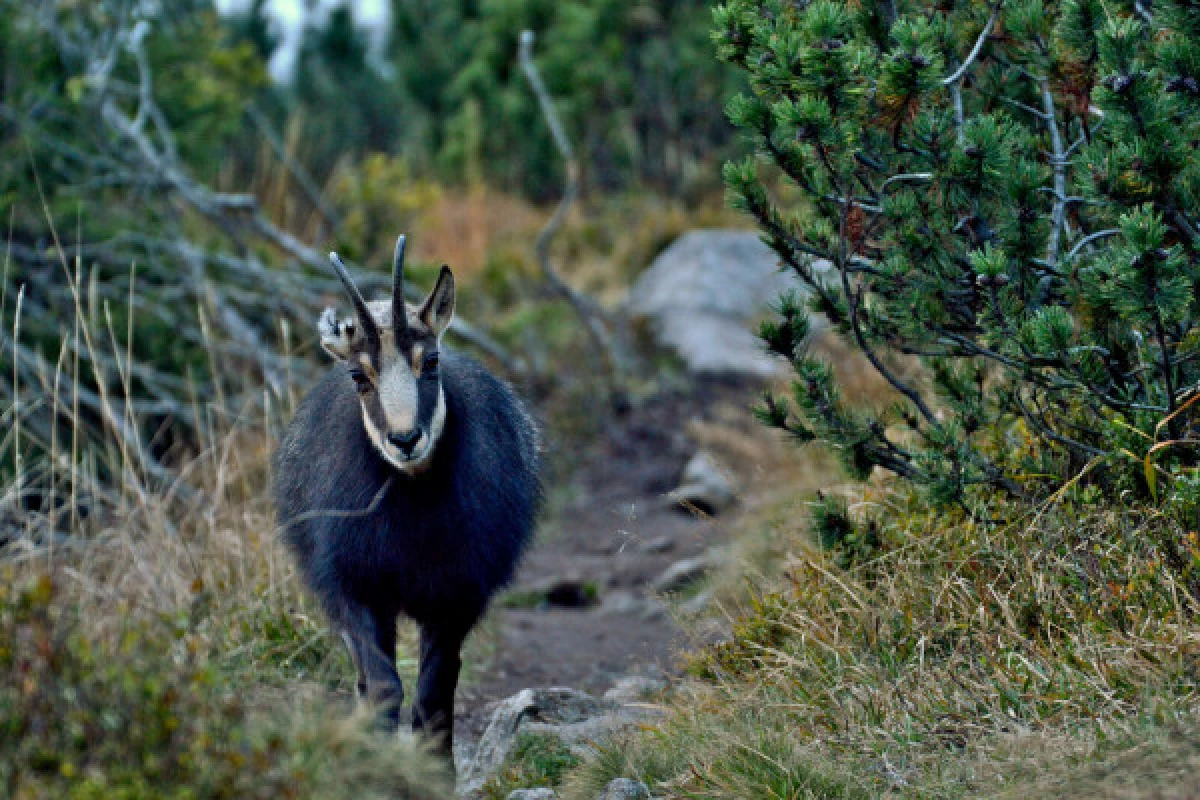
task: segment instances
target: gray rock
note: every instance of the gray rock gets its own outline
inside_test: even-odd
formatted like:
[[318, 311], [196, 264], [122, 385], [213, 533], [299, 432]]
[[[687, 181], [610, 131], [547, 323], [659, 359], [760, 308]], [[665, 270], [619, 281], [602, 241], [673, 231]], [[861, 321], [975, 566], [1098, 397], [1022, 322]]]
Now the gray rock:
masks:
[[472, 742], [468, 742], [462, 737], [456, 737], [454, 742], [453, 751], [453, 759], [456, 775], [465, 775], [469, 769], [476, 753], [476, 745]]
[[508, 795], [507, 800], [557, 800], [558, 796], [554, 790], [547, 788], [533, 788], [531, 789], [518, 789], [513, 791]]
[[713, 592], [711, 588], [707, 588], [679, 605], [679, 611], [687, 616], [694, 616], [702, 613], [707, 609], [711, 602], [713, 597]]
[[651, 795], [647, 786], [642, 782], [626, 778], [612, 780], [597, 797], [597, 800], [650, 800]]
[[713, 566], [712, 560], [706, 554], [693, 558], [685, 559], [673, 563], [653, 581], [652, 587], [655, 592], [665, 594], [679, 590], [707, 575]]
[[737, 487], [727, 470], [709, 453], [700, 450], [691, 458], [683, 470], [680, 486], [669, 494], [672, 500], [685, 508], [694, 508], [711, 515], [719, 513], [729, 507], [736, 499]]
[[628, 727], [662, 718], [666, 711], [645, 704], [622, 705], [607, 699], [599, 700], [584, 692], [566, 688], [525, 689], [499, 703], [469, 763], [459, 767], [458, 795], [463, 798], [478, 798], [483, 785], [503, 764], [514, 746], [518, 733], [525, 732], [554, 736], [578, 755], [585, 756], [596, 752], [595, 744]]
[[623, 615], [636, 613], [645, 609], [646, 605], [645, 600], [634, 592], [626, 590], [616, 590], [606, 594], [600, 610], [604, 613]]
[[569, 688], [544, 688], [540, 689], [526, 689], [504, 700], [497, 706], [468, 766], [460, 774], [460, 794], [466, 795], [479, 789], [491, 774], [501, 766], [514, 745], [517, 733], [530, 722], [537, 722], [554, 726], [577, 724], [600, 714], [606, 707], [589, 694]]
[[629, 675], [617, 681], [615, 685], [604, 693], [604, 699], [622, 705], [641, 701], [665, 688], [667, 684], [665, 680], [647, 675]]
[[653, 597], [646, 597], [643, 601], [643, 605], [640, 612], [640, 618], [644, 621], [651, 621], [661, 619], [667, 617], [669, 613], [667, 606], [659, 600]]
[[[753, 331], [755, 320], [762, 317], [785, 290], [805, 291], [795, 274], [780, 270], [778, 256], [751, 231], [721, 230], [690, 230], [670, 245], [639, 278], [630, 292], [628, 306], [633, 315], [647, 319], [659, 343], [675, 351], [693, 374], [718, 374], [760, 378], [772, 377], [786, 367], [782, 361], [767, 355]], [[817, 271], [828, 269], [828, 263], [821, 263]]]

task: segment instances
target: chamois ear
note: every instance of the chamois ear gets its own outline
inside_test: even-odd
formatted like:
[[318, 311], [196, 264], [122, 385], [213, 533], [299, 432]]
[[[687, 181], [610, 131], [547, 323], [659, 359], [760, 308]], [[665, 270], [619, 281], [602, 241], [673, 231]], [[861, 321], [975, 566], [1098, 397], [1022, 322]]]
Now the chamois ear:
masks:
[[333, 308], [326, 308], [318, 320], [318, 329], [322, 348], [334, 358], [339, 361], [348, 361], [354, 352], [361, 347], [363, 336], [357, 321], [353, 318], [338, 319]]
[[448, 266], [443, 265], [439, 274], [436, 284], [424, 302], [419, 312], [419, 319], [439, 337], [444, 333], [453, 318], [455, 303], [455, 283], [453, 275]]

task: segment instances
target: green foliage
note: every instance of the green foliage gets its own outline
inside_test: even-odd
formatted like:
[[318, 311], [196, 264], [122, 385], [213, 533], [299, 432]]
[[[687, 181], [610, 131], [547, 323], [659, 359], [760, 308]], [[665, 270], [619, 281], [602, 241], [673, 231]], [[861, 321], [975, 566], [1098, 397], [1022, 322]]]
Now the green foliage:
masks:
[[346, 12], [333, 12], [328, 28], [309, 31], [292, 89], [282, 91], [275, 109], [284, 117], [295, 107], [302, 116], [317, 175], [326, 174], [338, 157], [378, 150], [406, 155], [417, 164], [435, 163], [437, 175], [455, 181], [485, 181], [542, 198], [560, 193], [562, 169], [540, 109], [517, 63], [518, 36], [526, 28], [537, 33], [536, 59], [581, 160], [588, 183], [602, 189], [645, 184], [676, 193], [703, 186], [714, 160], [727, 150], [730, 138], [719, 105], [737, 87], [737, 73], [713, 61], [708, 36], [708, 3], [697, 0], [683, 2], [604, 0], [600, 2], [533, 0], [395, 0], [387, 68], [367, 63], [365, 43]]
[[397, 230], [411, 230], [414, 218], [421, 210], [434, 202], [438, 194], [436, 185], [414, 178], [407, 162], [401, 158], [388, 156], [381, 153], [370, 153], [362, 158], [353, 168], [338, 172], [330, 188], [330, 197], [343, 212], [337, 244], [338, 252], [360, 263], [390, 264]]
[[314, 175], [329, 175], [338, 163], [348, 158], [358, 160], [368, 153], [403, 154], [412, 150], [419, 138], [420, 120], [417, 110], [394, 80], [385, 77], [379, 64], [371, 63], [365, 35], [356, 27], [349, 8], [341, 7], [332, 12], [326, 25], [308, 30], [299, 54], [290, 86], [281, 90], [277, 105], [285, 114], [298, 114], [302, 121], [306, 163]]
[[360, 723], [320, 723], [295, 708], [277, 709], [274, 717], [251, 708], [245, 685], [228, 685], [204, 657], [204, 647], [181, 617], [122, 622], [117, 631], [90, 630], [60, 598], [50, 577], [20, 578], [9, 570], [0, 593], [0, 783], [7, 797], [87, 800], [106, 798], [404, 798], [448, 797], [444, 777], [428, 756], [371, 733]]
[[565, 773], [579, 765], [582, 761], [558, 738], [552, 735], [523, 732], [518, 734], [515, 745], [501, 768], [483, 787], [482, 794], [485, 800], [506, 800], [513, 789], [521, 788], [554, 787], [560, 783]]
[[878, 524], [874, 519], [860, 520], [853, 517], [844, 498], [819, 493], [811, 509], [814, 530], [817, 540], [824, 549], [833, 553], [842, 566], [851, 566], [869, 559], [879, 549]]
[[[725, 174], [732, 204], [755, 217], [770, 244], [811, 289], [810, 312], [824, 313], [897, 391], [900, 402], [885, 410], [849, 409], [829, 370], [807, 354], [796, 299], [787, 299], [761, 333], [769, 348], [793, 361], [797, 376], [793, 402], [770, 397], [759, 416], [804, 442], [816, 438], [837, 447], [851, 473], [864, 478], [877, 465], [918, 483], [938, 503], [976, 504], [996, 488], [1016, 497], [1043, 497], [1072, 476], [1176, 503], [1155, 490], [1159, 473], [1194, 474], [1198, 461], [1194, 398], [1200, 380], [1200, 163], [1194, 155], [1200, 132], [1200, 18], [1192, 2], [1165, 2], [1141, 13], [1132, 3], [1064, 2], [963, 3], [734, 0], [716, 7], [714, 39], [721, 59], [744, 70], [753, 91], [730, 102], [729, 117], [753, 140], [761, 157], [728, 164]], [[762, 161], [777, 167], [789, 192], [805, 198], [804, 214], [792, 214], [766, 186]], [[818, 258], [832, 269], [814, 270]]]

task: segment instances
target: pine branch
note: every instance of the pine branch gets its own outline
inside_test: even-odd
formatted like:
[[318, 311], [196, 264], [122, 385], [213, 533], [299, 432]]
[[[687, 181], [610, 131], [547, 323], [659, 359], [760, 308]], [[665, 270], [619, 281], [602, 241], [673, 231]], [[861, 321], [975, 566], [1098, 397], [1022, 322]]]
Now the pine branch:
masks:
[[[879, 358], [867, 341], [859, 322], [858, 313], [860, 308], [863, 289], [860, 285], [856, 291], [851, 289], [847, 267], [846, 238], [846, 227], [847, 213], [843, 205], [840, 216], [839, 239], [839, 250], [834, 264], [841, 278], [842, 290], [848, 306], [848, 320], [859, 347], [875, 369], [893, 388], [909, 400], [918, 409], [929, 425], [936, 429], [941, 429], [941, 424], [918, 391], [898, 378]], [[826, 167], [832, 174], [832, 169], [826, 161]]]
[[1107, 229], [1088, 235], [1075, 244], [1063, 260], [1063, 263], [1070, 263], [1081, 252], [1083, 248], [1097, 241], [1120, 234], [1120, 229]]
[[1052, 214], [1052, 228], [1047, 248], [1045, 260], [1050, 267], [1056, 267], [1060, 241], [1065, 215], [1066, 201], [1066, 158], [1057, 120], [1055, 104], [1048, 80], [1043, 77], [1038, 80], [1043, 104], [1043, 118], [1050, 132], [1053, 160], [1055, 202]]
[[984, 27], [977, 38], [969, 54], [957, 70], [942, 81], [942, 85], [948, 87], [952, 85], [959, 84], [980, 53], [986, 40], [990, 35], [997, 18], [998, 13], [1003, 5], [1004, 0], [998, 0], [993, 5]]

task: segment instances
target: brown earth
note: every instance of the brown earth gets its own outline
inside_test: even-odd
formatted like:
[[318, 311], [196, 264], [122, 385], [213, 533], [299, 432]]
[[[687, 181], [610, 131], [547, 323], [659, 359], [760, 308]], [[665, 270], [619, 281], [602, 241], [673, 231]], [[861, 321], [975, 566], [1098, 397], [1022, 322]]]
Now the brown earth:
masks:
[[595, 590], [596, 602], [585, 607], [506, 608], [503, 599], [491, 614], [485, 629], [491, 633], [486, 662], [470, 670], [458, 697], [463, 735], [479, 734], [487, 721], [486, 706], [529, 686], [568, 686], [599, 694], [623, 676], [648, 670], [677, 671], [682, 632], [669, 607], [654, 595], [648, 584], [674, 562], [699, 555], [725, 538], [721, 517], [708, 518], [681, 508], [666, 495], [677, 484], [682, 468], [698, 447], [685, 432], [687, 422], [703, 418], [716, 402], [748, 406], [749, 392], [732, 387], [706, 387], [685, 395], [669, 394], [654, 398], [608, 428], [608, 434], [583, 454], [566, 487], [551, 490], [552, 496], [566, 498], [556, 503], [552, 499], [535, 545], [524, 561], [509, 597], [521, 597], [558, 579]]
[[[768, 528], [777, 509], [789, 514], [817, 490], [840, 491], [848, 487], [829, 453], [817, 448], [801, 448], [755, 421], [750, 409], [760, 398], [761, 386], [723, 382], [701, 382], [688, 388], [660, 392], [605, 428], [600, 440], [567, 455], [551, 448], [551, 457], [571, 466], [565, 486], [553, 487], [537, 540], [520, 569], [511, 598], [553, 579], [568, 578], [596, 588], [599, 603], [585, 608], [513, 608], [499, 601], [468, 648], [468, 665], [459, 692], [457, 728], [468, 742], [485, 729], [493, 704], [527, 687], [565, 686], [600, 694], [625, 675], [660, 672], [678, 674], [683, 652], [727, 634], [729, 612], [717, 602], [702, 624], [681, 625], [680, 602], [686, 603], [689, 592], [664, 601], [649, 586], [671, 564], [729, 544], [736, 563], [719, 578], [770, 568], [770, 536], [754, 537]], [[715, 455], [740, 487], [738, 503], [713, 518], [686, 511], [668, 498], [689, 458], [702, 448]], [[831, 362], [846, 397], [880, 406], [896, 399], [861, 356], [831, 336], [817, 336], [811, 348]]]
[[668, 392], [649, 400], [609, 427], [608, 434], [581, 454], [566, 487], [551, 490], [552, 495], [567, 498], [550, 504], [533, 549], [524, 560], [509, 598], [530, 597], [531, 590], [560, 579], [596, 590], [596, 601], [587, 607], [512, 607], [502, 599], [490, 615], [481, 638], [488, 642], [481, 663], [469, 668], [459, 692], [459, 730], [467, 741], [483, 733], [492, 704], [527, 687], [566, 686], [599, 695], [629, 674], [678, 673], [682, 649], [697, 642], [695, 629], [684, 634], [674, 600], [686, 600], [686, 594], [662, 598], [651, 589], [651, 583], [675, 562], [702, 555], [711, 548], [726, 543], [746, 505], [741, 503], [714, 517], [682, 508], [668, 497], [689, 458], [703, 446], [722, 454], [741, 445], [746, 456], [721, 459], [742, 486], [755, 477], [746, 459], [755, 460], [773, 434], [763, 430], [748, 412], [757, 390], [746, 386], [708, 383], [685, 392]]

